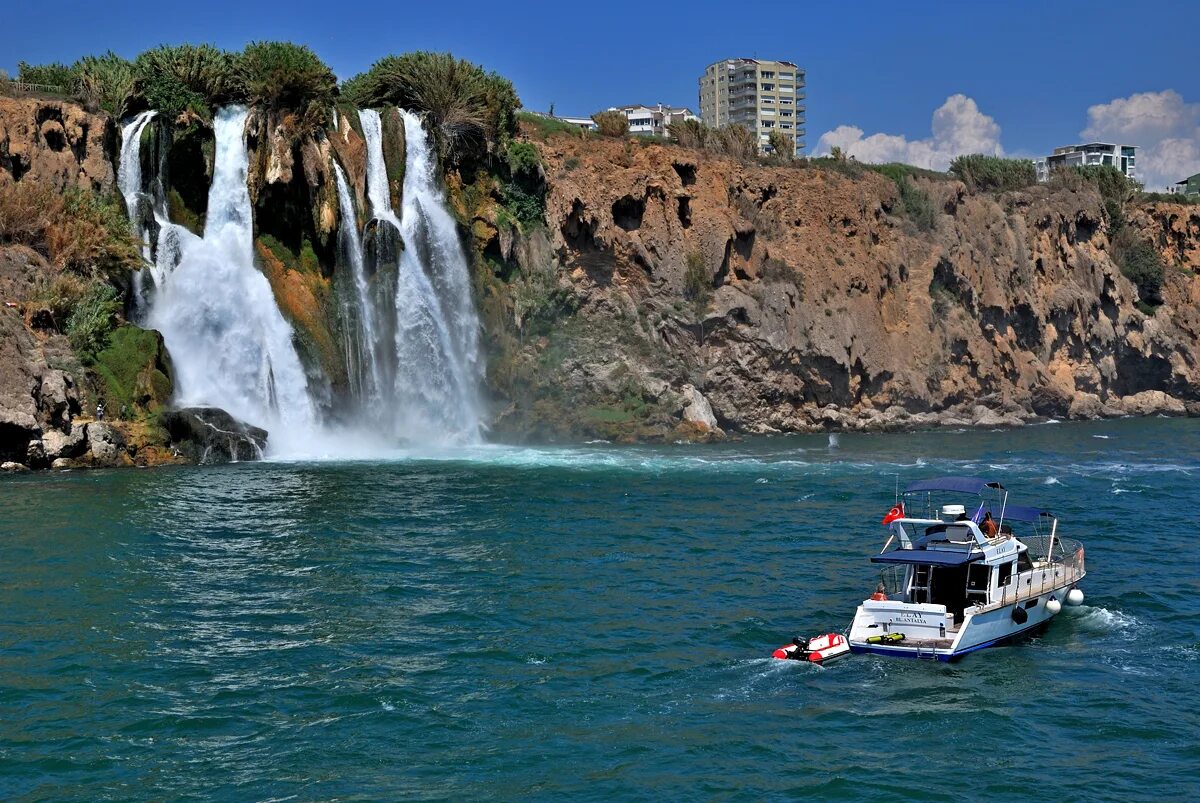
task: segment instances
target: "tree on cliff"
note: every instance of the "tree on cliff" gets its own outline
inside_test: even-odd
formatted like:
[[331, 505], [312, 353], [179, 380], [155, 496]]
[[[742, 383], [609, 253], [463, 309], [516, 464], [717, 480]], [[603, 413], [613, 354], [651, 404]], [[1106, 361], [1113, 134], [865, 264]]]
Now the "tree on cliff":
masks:
[[443, 156], [454, 162], [484, 155], [491, 143], [504, 142], [516, 132], [516, 111], [520, 103], [511, 82], [495, 73], [486, 72], [479, 66], [450, 54], [421, 51], [381, 58], [368, 70], [343, 83], [341, 94], [359, 107], [395, 105], [424, 115]]
[[628, 135], [629, 131], [628, 117], [622, 112], [615, 110], [608, 110], [593, 115], [592, 119], [596, 124], [600, 133], [605, 136], [620, 138]]

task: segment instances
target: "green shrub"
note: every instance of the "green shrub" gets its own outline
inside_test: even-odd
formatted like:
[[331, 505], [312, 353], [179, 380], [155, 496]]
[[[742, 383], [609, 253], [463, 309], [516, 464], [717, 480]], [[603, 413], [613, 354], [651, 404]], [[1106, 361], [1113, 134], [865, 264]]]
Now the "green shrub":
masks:
[[535, 177], [539, 176], [541, 171], [541, 159], [536, 147], [532, 143], [520, 141], [513, 141], [506, 150], [506, 159], [511, 176]]
[[600, 134], [604, 136], [620, 138], [628, 136], [629, 130], [628, 117], [623, 113], [614, 109], [593, 114], [592, 119], [596, 124]]
[[142, 53], [134, 60], [134, 67], [142, 94], [148, 106], [173, 119], [187, 110], [209, 120], [213, 106], [245, 100], [245, 89], [239, 70], [239, 57], [206, 44], [162, 46]]
[[136, 73], [132, 63], [110, 51], [101, 56], [85, 56], [75, 63], [72, 69], [76, 76], [76, 90], [85, 101], [94, 104], [114, 117], [120, 118], [126, 114], [137, 91]]
[[288, 42], [268, 41], [249, 43], [236, 63], [248, 102], [270, 110], [295, 112], [300, 118], [304, 128], [320, 127], [327, 120], [337, 88], [337, 79], [328, 66], [308, 47]]
[[544, 267], [523, 270], [521, 275], [511, 286], [514, 321], [520, 334], [547, 335], [554, 329], [555, 322], [573, 312], [578, 304], [570, 291], [559, 284], [553, 263]]
[[757, 137], [752, 131], [738, 124], [729, 124], [715, 130], [709, 140], [709, 147], [719, 153], [738, 159], [746, 160], [754, 158], [758, 153], [758, 142]]
[[1122, 206], [1132, 200], [1136, 195], [1139, 189], [1139, 185], [1127, 177], [1118, 169], [1109, 165], [1089, 165], [1072, 167], [1074, 173], [1095, 186], [1107, 204]]
[[927, 193], [916, 185], [913, 175], [933, 172], [898, 163], [888, 163], [880, 165], [867, 165], [866, 167], [891, 179], [898, 189], [899, 199], [896, 211], [913, 222], [919, 231], [930, 231], [935, 227], [937, 211]]
[[71, 188], [60, 194], [44, 183], [22, 181], [0, 186], [0, 243], [10, 242], [22, 244], [41, 252], [54, 266], [84, 275], [99, 273], [115, 276], [141, 266], [140, 244], [135, 240], [121, 204], [113, 198], [102, 198], [86, 188]]
[[77, 77], [72, 67], [58, 62], [41, 65], [33, 65], [22, 61], [18, 63], [18, 81], [47, 86], [58, 87], [68, 92], [74, 91], [76, 87]]
[[793, 137], [778, 130], [772, 130], [768, 136], [768, 144], [771, 148], [775, 156], [789, 162], [794, 158], [795, 152], [795, 146]]
[[683, 147], [696, 149], [705, 148], [708, 144], [712, 133], [712, 129], [699, 120], [683, 120], [671, 124], [667, 129], [669, 138], [677, 144]]
[[979, 154], [958, 156], [951, 163], [949, 171], [972, 190], [983, 190], [1000, 191], [1021, 189], [1035, 184], [1037, 180], [1036, 170], [1032, 161], [1027, 159], [1010, 159]]
[[116, 326], [117, 314], [122, 310], [117, 290], [105, 281], [96, 281], [91, 284], [77, 302], [67, 321], [66, 334], [77, 356], [86, 364], [94, 361], [95, 357], [107, 344], [110, 335]]
[[442, 156], [454, 161], [481, 157], [487, 150], [489, 142], [503, 142], [515, 132], [519, 101], [511, 82], [468, 61], [457, 59], [450, 53], [417, 52], [388, 56], [378, 61], [367, 71], [343, 83], [341, 93], [361, 108], [394, 105], [424, 115]]
[[1127, 244], [1119, 242], [1115, 256], [1121, 271], [1138, 289], [1140, 303], [1153, 308], [1162, 304], [1162, 289], [1165, 278], [1165, 269], [1158, 251], [1151, 245], [1143, 240], [1135, 240]]
[[1200, 205], [1200, 195], [1189, 195], [1175, 194], [1160, 192], [1142, 192], [1137, 195], [1137, 199], [1144, 202], [1154, 202], [1171, 203], [1185, 205]]
[[544, 221], [545, 206], [545, 195], [543, 187], [532, 188], [521, 182], [511, 181], [505, 183], [501, 189], [503, 206], [513, 218], [519, 222], [523, 230], [528, 230]]

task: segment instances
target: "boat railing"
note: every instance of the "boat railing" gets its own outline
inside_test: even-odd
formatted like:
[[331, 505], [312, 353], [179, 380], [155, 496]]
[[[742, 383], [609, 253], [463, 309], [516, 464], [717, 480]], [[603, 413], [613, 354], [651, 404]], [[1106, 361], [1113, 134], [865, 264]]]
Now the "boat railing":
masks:
[[1042, 537], [1022, 537], [1020, 540], [1029, 547], [1032, 568], [1013, 575], [1012, 580], [997, 590], [998, 598], [986, 605], [977, 607], [978, 612], [991, 610], [1015, 603], [1037, 598], [1043, 595], [1072, 585], [1080, 581], [1085, 576], [1084, 551], [1082, 544], [1077, 540], [1054, 537], [1051, 545], [1050, 536]]
[[884, 586], [884, 592], [890, 598], [896, 595], [903, 595], [907, 590], [906, 585], [907, 567], [903, 565], [886, 566], [880, 573], [880, 577], [879, 582]]
[[1040, 561], [1048, 561], [1052, 563], [1058, 563], [1071, 559], [1083, 547], [1080, 542], [1072, 539], [1046, 535], [1047, 536], [1019, 536], [1020, 541], [1028, 547], [1028, 553], [1031, 560], [1036, 563]]

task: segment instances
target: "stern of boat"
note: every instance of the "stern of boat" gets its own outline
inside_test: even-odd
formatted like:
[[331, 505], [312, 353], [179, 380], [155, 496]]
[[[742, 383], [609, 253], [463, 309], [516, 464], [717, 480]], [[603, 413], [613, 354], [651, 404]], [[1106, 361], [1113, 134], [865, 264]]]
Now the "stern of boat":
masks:
[[849, 634], [850, 649], [854, 652], [948, 660], [952, 654], [957, 636], [953, 614], [948, 612], [945, 605], [907, 603], [894, 600], [866, 600], [858, 607]]

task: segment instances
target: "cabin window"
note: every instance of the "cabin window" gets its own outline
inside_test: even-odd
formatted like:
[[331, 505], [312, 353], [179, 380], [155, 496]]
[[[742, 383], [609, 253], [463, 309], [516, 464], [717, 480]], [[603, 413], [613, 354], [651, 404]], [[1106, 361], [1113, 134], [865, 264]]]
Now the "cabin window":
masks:
[[997, 587], [1001, 588], [1007, 585], [1010, 581], [1013, 573], [1014, 567], [1014, 563], [1007, 563], [998, 567], [997, 580]]

